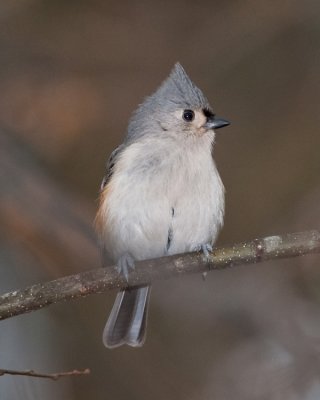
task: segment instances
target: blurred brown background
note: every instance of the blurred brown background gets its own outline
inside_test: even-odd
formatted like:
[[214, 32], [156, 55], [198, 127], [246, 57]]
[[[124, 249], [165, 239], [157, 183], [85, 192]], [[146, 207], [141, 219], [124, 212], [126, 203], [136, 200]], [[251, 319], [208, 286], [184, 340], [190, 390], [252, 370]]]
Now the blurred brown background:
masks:
[[[11, 0], [0, 4], [0, 291], [4, 292], [70, 273], [101, 266], [93, 227], [98, 191], [107, 156], [122, 140], [130, 114], [147, 94], [151, 94], [166, 76], [176, 61], [180, 61], [196, 84], [203, 89], [218, 114], [232, 121], [231, 127], [218, 133], [214, 154], [226, 188], [226, 222], [218, 244], [278, 233], [318, 228], [320, 215], [319, 151], [320, 143], [320, 4], [317, 0], [297, 1], [215, 1], [136, 2]], [[147, 342], [142, 349], [123, 348], [111, 351], [102, 347], [101, 333], [115, 293], [90, 297], [76, 302], [56, 305], [41, 311], [2, 322], [0, 328], [0, 368], [31, 369], [46, 372], [88, 367], [92, 370], [91, 376], [50, 382], [17, 377], [2, 377], [0, 383], [1, 399], [122, 399], [320, 399], [319, 319], [320, 286], [319, 257], [310, 257], [211, 273], [205, 282], [198, 276], [156, 283], [153, 289]]]

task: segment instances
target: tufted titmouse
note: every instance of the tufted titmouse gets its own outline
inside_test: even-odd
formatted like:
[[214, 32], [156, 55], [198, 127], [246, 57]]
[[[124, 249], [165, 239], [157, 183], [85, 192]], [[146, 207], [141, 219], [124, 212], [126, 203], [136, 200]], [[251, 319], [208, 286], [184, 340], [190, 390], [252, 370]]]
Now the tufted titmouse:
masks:
[[[224, 188], [211, 154], [215, 135], [214, 130], [229, 125], [228, 121], [216, 117], [201, 90], [195, 86], [179, 63], [177, 63], [166, 80], [161, 85], [156, 92], [145, 100], [134, 113], [129, 123], [127, 135], [123, 143], [113, 151], [107, 163], [106, 175], [102, 182], [99, 208], [96, 219], [97, 227], [103, 248], [111, 259], [117, 264], [119, 272], [127, 276], [130, 268], [134, 268], [134, 261], [197, 250], [201, 250], [206, 254], [215, 240], [223, 221], [224, 211]], [[125, 344], [141, 347], [145, 340], [147, 311], [150, 287], [141, 287], [128, 290], [121, 290], [118, 294], [103, 333], [103, 342], [106, 347], [112, 348]]]

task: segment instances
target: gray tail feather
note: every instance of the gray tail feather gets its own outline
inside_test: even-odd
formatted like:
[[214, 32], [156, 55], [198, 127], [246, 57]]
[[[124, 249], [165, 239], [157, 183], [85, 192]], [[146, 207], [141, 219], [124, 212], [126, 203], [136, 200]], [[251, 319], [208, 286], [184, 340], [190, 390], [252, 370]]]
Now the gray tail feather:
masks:
[[106, 347], [110, 348], [114, 348], [124, 344], [127, 344], [134, 347], [142, 346], [145, 340], [146, 332], [146, 321], [149, 297], [150, 291], [150, 287], [143, 287], [129, 290], [123, 290], [118, 293], [114, 304], [103, 333], [103, 342]]

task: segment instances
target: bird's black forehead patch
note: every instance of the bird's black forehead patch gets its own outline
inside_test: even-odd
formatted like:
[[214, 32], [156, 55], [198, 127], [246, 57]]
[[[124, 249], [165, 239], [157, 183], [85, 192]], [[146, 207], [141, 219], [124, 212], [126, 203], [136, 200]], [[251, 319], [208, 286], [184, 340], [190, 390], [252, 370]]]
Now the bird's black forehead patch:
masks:
[[203, 113], [206, 118], [210, 118], [214, 117], [214, 114], [212, 110], [206, 107], [202, 109]]

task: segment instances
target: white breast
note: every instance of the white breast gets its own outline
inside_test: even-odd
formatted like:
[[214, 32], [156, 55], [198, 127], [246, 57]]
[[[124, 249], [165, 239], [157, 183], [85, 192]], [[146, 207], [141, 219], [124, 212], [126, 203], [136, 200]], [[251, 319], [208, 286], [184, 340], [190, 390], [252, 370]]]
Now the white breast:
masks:
[[[160, 139], [150, 138], [128, 146], [121, 155], [117, 163], [111, 180], [105, 189], [100, 210], [103, 240], [107, 251], [115, 261], [124, 253], [129, 252], [136, 260], [158, 257], [168, 253], [172, 254], [191, 250], [195, 245], [214, 241], [223, 220], [224, 206], [224, 191], [222, 183], [211, 157], [211, 137], [195, 138], [190, 138], [189, 142], [179, 143], [172, 139], [163, 137]], [[167, 252], [169, 230], [173, 233], [169, 249]]]

